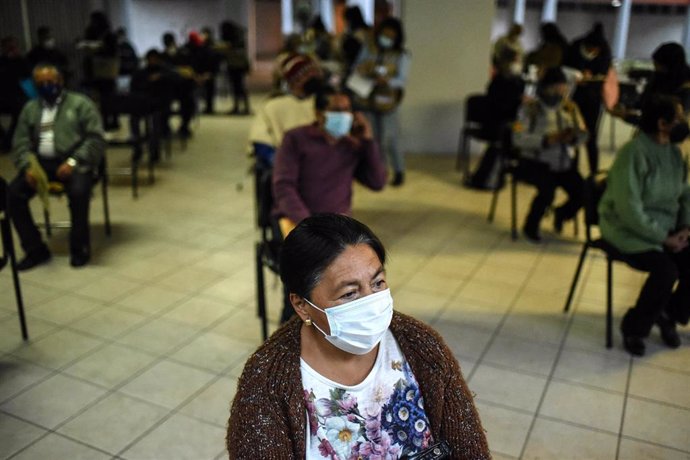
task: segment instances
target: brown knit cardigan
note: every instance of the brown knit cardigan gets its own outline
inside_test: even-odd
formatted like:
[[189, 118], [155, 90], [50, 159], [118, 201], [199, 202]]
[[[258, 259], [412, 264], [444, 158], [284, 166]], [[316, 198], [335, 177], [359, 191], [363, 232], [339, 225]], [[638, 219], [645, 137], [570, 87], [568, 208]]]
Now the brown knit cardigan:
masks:
[[[237, 391], [231, 409], [226, 439], [226, 444], [230, 459], [249, 459], [305, 459], [306, 416], [300, 366], [300, 331], [302, 323], [297, 317], [280, 329], [249, 358], [238, 382]], [[458, 363], [440, 335], [427, 325], [401, 313], [395, 312], [390, 328], [413, 371], [422, 391], [425, 409], [434, 439], [447, 441], [452, 448], [452, 459], [491, 459], [485, 435], [470, 392], [464, 380]]]

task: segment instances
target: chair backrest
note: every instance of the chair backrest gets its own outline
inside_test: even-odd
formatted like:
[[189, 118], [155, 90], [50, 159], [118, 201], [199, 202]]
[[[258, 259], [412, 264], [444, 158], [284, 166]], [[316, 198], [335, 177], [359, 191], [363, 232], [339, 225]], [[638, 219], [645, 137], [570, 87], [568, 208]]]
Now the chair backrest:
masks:
[[465, 123], [484, 124], [488, 119], [488, 96], [484, 94], [470, 94], [465, 101]]
[[601, 171], [588, 177], [585, 182], [583, 197], [587, 241], [591, 241], [591, 228], [599, 225], [599, 220], [598, 205], [606, 189], [607, 181], [607, 171]]

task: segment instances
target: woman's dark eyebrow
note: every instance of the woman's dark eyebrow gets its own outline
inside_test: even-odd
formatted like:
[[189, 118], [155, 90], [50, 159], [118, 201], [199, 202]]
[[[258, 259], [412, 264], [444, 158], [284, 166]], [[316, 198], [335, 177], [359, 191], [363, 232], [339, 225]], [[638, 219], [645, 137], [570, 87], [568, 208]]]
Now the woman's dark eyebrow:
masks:
[[[360, 285], [358, 280], [346, 280], [341, 282], [336, 285], [336, 289], [339, 290], [345, 288], [343, 287], [352, 286], [356, 286]], [[374, 274], [371, 279], [373, 280], [374, 279], [380, 275], [381, 273], [385, 273], [385, 270], [383, 266], [380, 266], [379, 268]]]

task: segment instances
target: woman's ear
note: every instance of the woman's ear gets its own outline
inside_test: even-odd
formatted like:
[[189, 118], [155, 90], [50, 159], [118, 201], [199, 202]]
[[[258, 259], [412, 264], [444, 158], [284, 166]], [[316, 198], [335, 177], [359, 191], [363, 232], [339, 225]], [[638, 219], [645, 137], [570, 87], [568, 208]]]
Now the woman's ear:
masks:
[[306, 301], [300, 296], [294, 293], [289, 293], [289, 300], [298, 316], [304, 321], [310, 317], [308, 310], [308, 305]]

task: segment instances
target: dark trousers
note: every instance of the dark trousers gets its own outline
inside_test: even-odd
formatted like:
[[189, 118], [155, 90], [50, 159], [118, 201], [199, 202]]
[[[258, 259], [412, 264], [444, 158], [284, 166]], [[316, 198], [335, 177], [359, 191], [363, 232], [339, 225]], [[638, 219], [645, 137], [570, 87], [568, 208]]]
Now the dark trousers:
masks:
[[[658, 319], [663, 314], [683, 324], [687, 324], [690, 313], [690, 250], [686, 249], [678, 253], [674, 253], [655, 251], [650, 251], [639, 253], [625, 254], [625, 261], [638, 270], [649, 272], [648, 277], [643, 286], [635, 306], [628, 310], [622, 321], [621, 330], [625, 336], [645, 337], [649, 335], [651, 328]], [[678, 285], [673, 289], [678, 280]]]
[[213, 113], [214, 109], [214, 101], [216, 93], [216, 84], [215, 75], [213, 72], [205, 82], [203, 86], [205, 95], [205, 113]]
[[594, 174], [598, 171], [599, 159], [598, 136], [598, 130], [601, 111], [601, 104], [600, 87], [599, 92], [595, 92], [585, 89], [576, 92], [573, 98], [579, 108], [586, 126], [589, 133], [589, 137], [586, 145], [588, 162], [590, 170], [590, 174]]
[[[91, 171], [79, 172], [75, 168], [69, 180], [64, 182], [66, 193], [68, 197], [71, 218], [70, 241], [70, 247], [72, 254], [90, 250], [90, 240], [88, 219], [90, 199], [93, 179]], [[40, 250], [44, 245], [39, 231], [34, 221], [29, 208], [29, 200], [37, 193], [26, 181], [24, 173], [20, 173], [11, 183], [9, 187], [9, 207], [11, 218], [20, 240], [23, 250], [28, 254]], [[40, 163], [46, 172], [50, 181], [57, 181], [56, 170], [62, 161], [41, 159]]]
[[555, 210], [557, 217], [564, 221], [572, 219], [583, 205], [584, 180], [576, 169], [571, 169], [561, 172], [552, 172], [545, 163], [522, 159], [519, 164], [517, 172], [518, 179], [533, 185], [537, 188], [537, 194], [533, 200], [524, 228], [537, 232], [540, 222], [546, 211], [553, 201], [557, 187], [561, 187], [566, 191], [568, 198], [566, 202]]
[[247, 91], [245, 83], [245, 77], [246, 73], [244, 70], [228, 69], [228, 75], [229, 81], [232, 88], [233, 96], [233, 111], [238, 113], [241, 104], [244, 104], [244, 111], [248, 113], [250, 109]]

